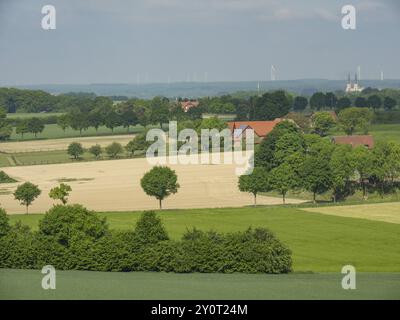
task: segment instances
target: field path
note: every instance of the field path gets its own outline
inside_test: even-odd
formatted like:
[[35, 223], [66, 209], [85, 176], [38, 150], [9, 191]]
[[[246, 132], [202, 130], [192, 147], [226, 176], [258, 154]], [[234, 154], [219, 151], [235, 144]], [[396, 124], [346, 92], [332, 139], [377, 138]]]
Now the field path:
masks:
[[0, 143], [0, 151], [9, 153], [28, 152], [43, 151], [66, 150], [71, 142], [77, 142], [81, 143], [83, 147], [87, 148], [93, 145], [98, 144], [103, 147], [114, 142], [118, 142], [125, 145], [135, 137], [134, 133], [129, 135], [116, 135], [106, 136], [84, 137], [67, 138], [57, 139], [31, 140], [33, 141], [7, 142]]
[[[7, 184], [7, 189], [12, 189], [24, 181], [30, 181], [38, 185], [43, 192], [31, 207], [30, 212], [42, 213], [49, 209], [55, 201], [48, 197], [49, 190], [61, 181], [66, 181], [72, 188], [70, 203], [79, 203], [91, 209], [98, 211], [125, 211], [151, 209], [158, 209], [158, 204], [157, 200], [146, 195], [141, 189], [140, 180], [145, 172], [152, 167], [144, 157], [140, 159], [130, 159], [47, 165], [42, 165], [4, 168], [5, 172], [21, 182], [13, 184]], [[179, 183], [181, 187], [176, 195], [172, 195], [163, 202], [163, 207], [171, 209], [176, 208], [196, 208], [235, 207], [253, 204], [253, 197], [249, 194], [240, 192], [237, 187], [238, 179], [235, 173], [236, 166], [232, 164], [227, 165], [223, 164], [203, 165], [199, 164], [183, 165], [168, 165], [177, 172]], [[24, 208], [15, 200], [11, 194], [0, 195], [0, 205], [10, 213], [24, 213]], [[257, 204], [279, 204], [283, 201], [279, 198], [260, 196]], [[287, 203], [298, 203], [303, 201], [289, 199]]]

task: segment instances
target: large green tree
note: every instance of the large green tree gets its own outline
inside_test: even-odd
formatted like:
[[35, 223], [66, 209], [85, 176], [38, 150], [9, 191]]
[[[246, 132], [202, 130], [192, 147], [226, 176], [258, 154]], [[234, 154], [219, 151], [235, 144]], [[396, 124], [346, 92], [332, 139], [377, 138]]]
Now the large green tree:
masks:
[[159, 202], [160, 209], [162, 209], [162, 200], [163, 200], [170, 195], [177, 193], [180, 186], [177, 180], [177, 176], [175, 171], [165, 166], [155, 166], [142, 177], [141, 181], [141, 185], [144, 191], [147, 195], [155, 197]]
[[41, 194], [41, 190], [38, 187], [38, 186], [30, 182], [26, 182], [21, 185], [18, 186], [14, 193], [14, 195], [15, 199], [20, 201], [22, 205], [26, 205], [26, 212], [28, 215], [28, 208], [37, 197]]
[[320, 138], [307, 147], [307, 153], [302, 164], [301, 177], [303, 188], [313, 194], [313, 202], [316, 203], [316, 194], [321, 194], [329, 190], [332, 185], [332, 173], [330, 169], [330, 161], [332, 152], [334, 147], [329, 141]]
[[326, 136], [332, 128], [334, 128], [336, 124], [336, 122], [334, 118], [330, 112], [316, 112], [312, 117], [312, 128], [314, 132], [322, 137]]
[[307, 107], [308, 103], [308, 99], [305, 97], [300, 96], [296, 96], [293, 103], [293, 110], [296, 111], [302, 111]]
[[326, 106], [326, 95], [322, 92], [315, 92], [310, 99], [310, 105], [312, 109], [316, 110], [320, 110]]
[[370, 125], [373, 118], [373, 113], [367, 108], [363, 108], [351, 107], [353, 108], [348, 108], [341, 111], [338, 116], [339, 122], [340, 127], [344, 130], [346, 134], [350, 135], [354, 134], [356, 130], [361, 130], [365, 133], [367, 133]]
[[270, 191], [270, 187], [267, 173], [265, 169], [266, 168], [256, 167], [251, 174], [243, 175], [239, 177], [239, 191], [251, 193], [254, 197], [254, 207], [257, 203], [257, 195], [261, 192], [265, 192]]

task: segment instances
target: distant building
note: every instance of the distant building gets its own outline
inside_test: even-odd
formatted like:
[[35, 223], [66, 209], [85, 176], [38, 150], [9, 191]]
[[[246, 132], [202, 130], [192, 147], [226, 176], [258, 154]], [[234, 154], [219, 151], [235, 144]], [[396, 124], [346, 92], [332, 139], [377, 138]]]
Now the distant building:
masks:
[[351, 81], [351, 77], [349, 73], [348, 77], [348, 81], [347, 83], [346, 90], [344, 90], [348, 93], [354, 93], [363, 91], [364, 88], [359, 85], [358, 77], [356, 73], [354, 82]]
[[231, 131], [235, 141], [241, 139], [243, 134], [247, 131], [245, 130], [250, 129], [254, 130], [255, 138], [255, 142], [259, 142], [259, 141], [267, 136], [275, 127], [279, 123], [284, 120], [278, 118], [272, 121], [240, 121], [228, 122], [228, 126]]
[[180, 102], [181, 106], [184, 111], [184, 112], [188, 112], [191, 108], [198, 107], [199, 105], [199, 101], [195, 100], [189, 100], [185, 101], [182, 101]]
[[336, 136], [332, 138], [332, 141], [336, 144], [347, 144], [353, 146], [351, 147], [364, 146], [368, 148], [368, 149], [372, 149], [374, 146], [374, 138], [370, 135], [355, 135], [353, 136]]

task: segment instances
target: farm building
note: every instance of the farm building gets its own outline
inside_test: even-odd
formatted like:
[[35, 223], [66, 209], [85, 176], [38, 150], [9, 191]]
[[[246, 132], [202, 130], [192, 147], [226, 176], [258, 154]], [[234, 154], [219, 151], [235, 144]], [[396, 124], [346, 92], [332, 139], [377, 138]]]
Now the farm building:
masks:
[[369, 135], [357, 135], [353, 136], [336, 136], [332, 138], [332, 141], [336, 144], [348, 144], [354, 147], [360, 146], [361, 145], [366, 147], [370, 149], [372, 149], [374, 145], [374, 140], [373, 136]]
[[241, 139], [243, 133], [248, 129], [254, 130], [255, 140], [257, 142], [264, 138], [273, 130], [276, 125], [282, 121], [282, 119], [278, 118], [272, 121], [242, 121], [228, 122], [228, 126], [234, 136], [234, 140]]

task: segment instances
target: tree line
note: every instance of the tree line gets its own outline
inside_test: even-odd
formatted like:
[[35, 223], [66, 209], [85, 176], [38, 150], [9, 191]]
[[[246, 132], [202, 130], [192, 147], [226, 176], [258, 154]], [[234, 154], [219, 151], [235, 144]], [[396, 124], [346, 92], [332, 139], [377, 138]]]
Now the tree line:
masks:
[[253, 173], [249, 175], [244, 175], [239, 178], [239, 189], [244, 192], [253, 193], [255, 201], [258, 193], [275, 191], [281, 194], [284, 203], [288, 191], [306, 191], [312, 193], [314, 203], [317, 196], [329, 192], [333, 201], [344, 200], [360, 189], [365, 200], [369, 192], [375, 192], [382, 196], [396, 192], [400, 187], [400, 144], [393, 142], [378, 142], [373, 149], [369, 149], [364, 146], [353, 147], [349, 145], [336, 145], [327, 138], [323, 138], [315, 134], [303, 134], [299, 127], [288, 121], [284, 121], [277, 125], [273, 130], [261, 143], [255, 151], [255, 167]]

